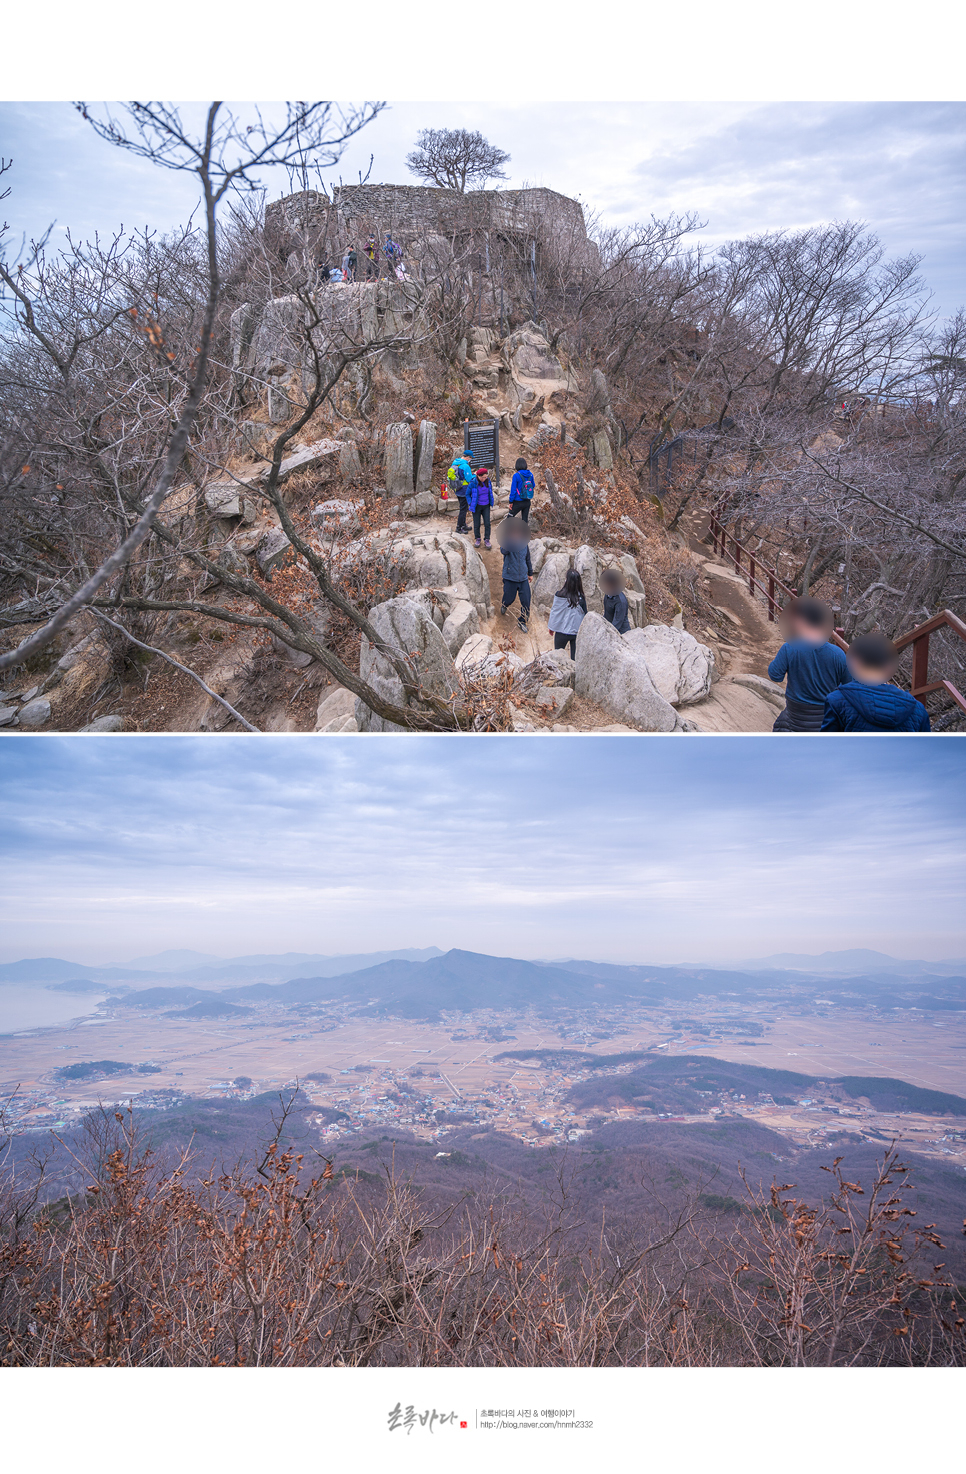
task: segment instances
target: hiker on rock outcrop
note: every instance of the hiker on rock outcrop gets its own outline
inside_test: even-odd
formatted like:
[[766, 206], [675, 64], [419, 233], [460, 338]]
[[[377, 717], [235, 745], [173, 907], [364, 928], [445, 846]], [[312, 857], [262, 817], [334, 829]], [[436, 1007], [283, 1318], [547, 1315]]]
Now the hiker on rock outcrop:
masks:
[[389, 271], [399, 279], [406, 279], [407, 273], [403, 261], [402, 247], [392, 239], [391, 235], [387, 231], [385, 239], [383, 250]]
[[778, 682], [787, 676], [785, 707], [774, 723], [773, 732], [819, 732], [824, 720], [826, 697], [850, 679], [844, 651], [831, 642], [833, 619], [831, 607], [817, 599], [803, 596], [793, 602], [785, 618], [789, 636], [767, 668], [769, 679]]
[[604, 592], [603, 609], [603, 618], [615, 627], [620, 634], [624, 634], [631, 628], [629, 616], [628, 601], [623, 589], [623, 581], [617, 570], [610, 568], [604, 570], [601, 576], [601, 585]]
[[354, 248], [349, 247], [342, 258], [342, 266], [343, 280], [350, 283], [354, 282], [357, 265], [357, 254]]
[[459, 504], [456, 531], [460, 534], [467, 534], [468, 493], [475, 480], [474, 473], [469, 461], [464, 457], [458, 457], [452, 464], [447, 474], [448, 485], [455, 493]]
[[579, 627], [588, 610], [580, 575], [574, 569], [567, 572], [563, 588], [555, 593], [548, 620], [549, 629], [554, 637], [554, 650], [560, 650], [569, 646], [571, 659], [575, 659], [576, 638]]
[[528, 535], [524, 527], [513, 522], [506, 526], [505, 537], [502, 549], [503, 563], [503, 589], [501, 614], [505, 614], [518, 597], [522, 608], [517, 620], [520, 628], [527, 631], [531, 605], [531, 594], [529, 580], [534, 576], [528, 543]]
[[829, 694], [825, 703], [821, 732], [930, 732], [930, 719], [925, 707], [909, 693], [890, 683], [898, 664], [898, 655], [892, 643], [881, 634], [871, 633], [860, 636], [852, 642], [846, 658], [850, 679]]
[[517, 459], [509, 493], [509, 517], [515, 517], [519, 511], [524, 523], [528, 523], [531, 504], [535, 487], [534, 479], [525, 459], [521, 457]]
[[365, 254], [367, 259], [366, 272], [367, 280], [379, 276], [379, 246], [377, 236], [370, 234], [366, 241]]
[[475, 546], [480, 548], [481, 540], [481, 521], [483, 526], [484, 546], [490, 550], [491, 510], [495, 500], [493, 488], [489, 478], [489, 469], [481, 466], [476, 472], [474, 479], [468, 490], [467, 502], [473, 516], [473, 522]]

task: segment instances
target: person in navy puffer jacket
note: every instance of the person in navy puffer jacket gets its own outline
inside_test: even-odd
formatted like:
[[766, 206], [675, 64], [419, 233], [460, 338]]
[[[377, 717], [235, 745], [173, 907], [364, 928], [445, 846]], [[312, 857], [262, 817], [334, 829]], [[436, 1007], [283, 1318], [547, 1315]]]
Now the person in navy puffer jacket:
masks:
[[894, 646], [882, 634], [866, 634], [853, 641], [848, 651], [847, 662], [851, 679], [827, 695], [821, 732], [930, 732], [930, 722], [926, 708], [910, 694], [889, 683], [899, 662]]

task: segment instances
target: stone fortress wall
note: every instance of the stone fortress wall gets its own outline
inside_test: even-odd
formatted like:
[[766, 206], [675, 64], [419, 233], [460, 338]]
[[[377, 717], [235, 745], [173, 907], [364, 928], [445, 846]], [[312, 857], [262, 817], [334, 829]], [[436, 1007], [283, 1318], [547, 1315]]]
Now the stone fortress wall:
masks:
[[430, 236], [443, 236], [454, 240], [477, 235], [503, 237], [525, 253], [532, 241], [540, 245], [551, 237], [570, 241], [589, 266], [597, 263], [597, 251], [587, 234], [581, 203], [547, 188], [472, 191], [464, 195], [452, 190], [421, 186], [367, 183], [334, 187], [331, 198], [320, 191], [302, 191], [273, 202], [266, 207], [266, 228], [281, 242], [292, 241], [306, 231], [334, 253], [351, 243], [359, 247], [371, 230], [378, 235], [381, 245], [387, 232], [405, 248]]

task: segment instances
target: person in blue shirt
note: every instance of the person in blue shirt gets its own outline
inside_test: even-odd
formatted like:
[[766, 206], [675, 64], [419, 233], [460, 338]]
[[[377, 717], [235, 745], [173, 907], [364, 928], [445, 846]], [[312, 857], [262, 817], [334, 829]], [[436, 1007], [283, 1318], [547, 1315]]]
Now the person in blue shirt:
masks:
[[777, 683], [786, 678], [786, 705], [773, 726], [773, 732], [819, 732], [825, 715], [825, 701], [830, 692], [850, 679], [844, 651], [831, 642], [833, 627], [832, 611], [823, 601], [809, 597], [795, 599], [786, 616], [790, 638], [785, 641], [768, 667], [769, 678]]
[[483, 524], [485, 548], [490, 549], [491, 509], [495, 501], [494, 490], [489, 478], [488, 467], [479, 467], [467, 493], [467, 503], [472, 513], [475, 546], [480, 548], [481, 520]]
[[509, 496], [509, 517], [515, 517], [519, 511], [524, 523], [528, 523], [530, 509], [535, 487], [534, 479], [525, 459], [521, 457], [516, 460], [514, 474], [511, 481]]
[[851, 679], [829, 694], [826, 700], [821, 732], [930, 732], [930, 722], [926, 708], [909, 693], [890, 683], [898, 664], [897, 652], [891, 642], [880, 634], [871, 633], [857, 637], [848, 648], [847, 663]]

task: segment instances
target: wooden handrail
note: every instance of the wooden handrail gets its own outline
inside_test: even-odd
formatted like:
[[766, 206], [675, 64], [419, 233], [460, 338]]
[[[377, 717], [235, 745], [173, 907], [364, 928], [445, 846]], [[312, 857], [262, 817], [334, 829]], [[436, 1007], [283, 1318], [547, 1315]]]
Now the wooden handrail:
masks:
[[919, 697], [944, 688], [957, 705], [966, 713], [966, 698], [949, 680], [929, 681], [929, 654], [930, 636], [942, 627], [950, 628], [966, 643], [966, 622], [948, 610], [943, 610], [926, 622], [894, 640], [895, 648], [900, 651], [912, 645], [912, 671], [910, 689], [913, 696]]
[[[716, 509], [711, 508], [709, 512], [710, 528], [715, 554], [732, 562], [736, 573], [742, 573], [742, 556], [748, 559], [746, 576], [750, 593], [763, 595], [767, 604], [769, 621], [774, 621], [781, 607], [778, 601], [779, 594], [789, 598], [798, 598], [798, 592], [783, 582], [775, 569], [764, 564], [725, 527]], [[943, 610], [929, 620], [893, 641], [897, 651], [913, 646], [911, 686], [911, 694], [920, 697], [942, 689], [966, 713], [966, 697], [947, 679], [929, 682], [929, 637], [942, 627], [949, 628], [966, 643], [966, 622], [948, 610]], [[845, 652], [849, 649], [848, 643], [836, 629], [829, 639]], [[761, 581], [760, 575], [767, 580], [767, 584]]]

